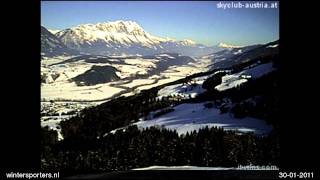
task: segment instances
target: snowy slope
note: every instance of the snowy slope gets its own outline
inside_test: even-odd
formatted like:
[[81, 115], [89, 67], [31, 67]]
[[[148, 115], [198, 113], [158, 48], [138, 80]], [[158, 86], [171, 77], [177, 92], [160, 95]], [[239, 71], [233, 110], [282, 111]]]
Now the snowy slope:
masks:
[[[235, 119], [232, 114], [228, 113], [221, 114], [219, 109], [213, 108], [205, 108], [206, 101], [205, 103], [183, 104], [173, 107], [174, 111], [159, 117], [152, 117], [157, 112], [151, 112], [148, 117], [143, 118], [142, 121], [135, 123], [138, 127], [143, 128], [154, 126], [157, 126], [175, 130], [180, 134], [184, 134], [191, 131], [206, 127], [212, 127], [212, 126], [224, 128], [226, 130], [233, 130], [241, 132], [253, 132], [257, 134], [265, 134], [271, 131], [272, 127], [266, 124], [265, 121], [249, 117], [242, 119]], [[221, 91], [235, 87], [247, 81], [248, 78], [256, 79], [273, 71], [273, 62], [249, 66], [239, 73], [229, 74], [222, 77], [222, 83], [215, 88]], [[203, 76], [192, 79], [189, 83], [166, 86], [158, 91], [158, 99], [167, 96], [177, 96], [183, 99], [193, 98], [197, 95], [206, 91], [201, 87], [204, 81], [212, 75], [206, 75], [208, 76]]]
[[222, 77], [222, 82], [221, 84], [216, 86], [215, 89], [222, 91], [239, 86], [240, 85], [243, 83], [247, 82], [250, 78], [256, 79], [273, 71], [274, 70], [272, 61], [271, 62], [259, 65], [258, 65], [254, 67], [246, 69], [238, 73], [226, 75]]
[[[233, 46], [229, 45], [224, 45], [225, 48], [220, 51], [201, 57], [203, 58], [207, 58], [211, 59], [212, 63], [210, 66], [212, 69], [217, 68], [228, 68], [235, 64], [239, 63], [242, 61], [248, 60], [250, 58], [245, 57], [246, 54], [254, 54], [254, 52], [253, 50], [264, 46], [260, 45], [253, 45], [249, 46], [239, 47], [234, 46], [233, 48], [229, 48]], [[242, 58], [243, 55], [244, 57]]]
[[201, 85], [202, 84], [194, 84], [193, 86], [178, 84], [176, 85], [166, 86], [166, 87], [159, 90], [158, 94], [160, 95], [159, 98], [167, 96], [179, 96], [184, 99], [187, 98], [194, 98], [196, 95], [201, 93], [205, 91], [204, 90]]
[[248, 81], [247, 79], [242, 77], [238, 75], [226, 75], [222, 77], [222, 83], [216, 86], [215, 89], [220, 90], [218, 91], [223, 91], [229, 89], [239, 86], [244, 83]]
[[183, 104], [174, 107], [174, 111], [164, 115], [148, 120], [138, 122], [134, 124], [141, 128], [151, 127], [152, 126], [158, 126], [174, 130], [176, 130], [178, 134], [183, 134], [206, 127], [221, 127], [227, 130], [233, 130], [241, 132], [253, 132], [256, 134], [265, 134], [270, 132], [272, 128], [271, 126], [266, 124], [265, 121], [249, 117], [241, 119], [235, 119], [230, 113], [220, 114], [220, 110], [213, 108], [205, 108], [204, 105], [205, 103]]
[[204, 77], [194, 78], [190, 83], [182, 84], [174, 84], [176, 85], [167, 86], [163, 88], [158, 91], [158, 98], [160, 98], [170, 96], [178, 96], [183, 99], [193, 98], [202, 93], [206, 91], [202, 87], [202, 85], [204, 81], [208, 76], [202, 76]]
[[253, 78], [258, 78], [264, 75], [269, 73], [274, 70], [273, 65], [273, 64], [274, 63], [270, 62], [268, 63], [267, 63], [255, 66], [256, 67], [249, 68], [240, 72], [241, 73], [236, 73], [239, 75], [248, 75], [252, 77]]

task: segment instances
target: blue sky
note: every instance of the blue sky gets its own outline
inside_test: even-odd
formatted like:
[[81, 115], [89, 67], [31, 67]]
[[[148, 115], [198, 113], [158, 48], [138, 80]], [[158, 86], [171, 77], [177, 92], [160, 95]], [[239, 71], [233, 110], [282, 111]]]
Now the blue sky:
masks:
[[94, 2], [84, 1], [75, 2], [67, 1], [43, 1], [41, 4], [41, 24], [49, 29], [63, 29], [79, 25], [85, 23], [94, 23], [118, 20], [130, 20], [135, 21], [149, 33], [157, 36], [174, 38], [179, 40], [188, 39], [207, 45], [215, 45], [220, 42], [223, 42], [236, 45], [246, 45], [269, 42], [279, 38], [279, 9], [257, 9], [219, 9], [215, 4], [219, 2], [207, 1], [148, 1], [139, 1], [135, 2], [121, 1], [98, 1]]

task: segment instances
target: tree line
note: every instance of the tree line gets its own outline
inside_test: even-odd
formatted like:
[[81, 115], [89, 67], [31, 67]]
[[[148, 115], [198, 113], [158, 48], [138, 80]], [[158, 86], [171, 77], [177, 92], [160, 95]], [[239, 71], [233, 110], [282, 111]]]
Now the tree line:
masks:
[[208, 127], [179, 136], [177, 132], [159, 127], [152, 127], [141, 130], [136, 126], [129, 126], [128, 128], [111, 133], [101, 138], [91, 141], [87, 141], [82, 139], [68, 138], [58, 142], [53, 132], [43, 127], [43, 137], [46, 143], [42, 145], [41, 165], [43, 170], [58, 170], [65, 174], [97, 173], [101, 172], [129, 170], [135, 168], [146, 167], [154, 165], [175, 166], [184, 165], [213, 167], [217, 166], [222, 167], [236, 167], [239, 165], [247, 165], [251, 164], [258, 165], [279, 165], [279, 139], [276, 130], [267, 136], [256, 136], [250, 133], [241, 135], [234, 131], [225, 131], [221, 128], [213, 127], [208, 129]]

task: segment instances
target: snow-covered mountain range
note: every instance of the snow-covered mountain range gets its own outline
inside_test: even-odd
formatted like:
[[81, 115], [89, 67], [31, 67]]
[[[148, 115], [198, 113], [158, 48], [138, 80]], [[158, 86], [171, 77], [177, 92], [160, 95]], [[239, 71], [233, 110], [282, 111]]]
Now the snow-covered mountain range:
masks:
[[59, 38], [58, 38], [53, 34], [45, 28], [41, 26], [41, 55], [44, 56], [49, 57], [54, 56], [67, 55], [67, 56], [79, 54], [79, 53], [77, 50], [71, 49], [64, 45], [65, 44], [61, 42]]
[[169, 38], [163, 38], [152, 35], [147, 32], [137, 23], [133, 21], [123, 21], [119, 20], [119, 21], [99, 23], [95, 24], [83, 24], [70, 28], [59, 31], [54, 34], [65, 46], [83, 53], [95, 55], [134, 55], [138, 54], [143, 55], [150, 55], [160, 53], [167, 53], [165, 52], [177, 53], [189, 56], [200, 56], [216, 52], [225, 48], [231, 48], [230, 46], [224, 47], [222, 42], [218, 45], [209, 47], [187, 39], [183, 40], [176, 40]]
[[218, 44], [218, 47], [225, 48], [241, 48], [241, 46], [239, 46], [228, 44], [221, 42]]

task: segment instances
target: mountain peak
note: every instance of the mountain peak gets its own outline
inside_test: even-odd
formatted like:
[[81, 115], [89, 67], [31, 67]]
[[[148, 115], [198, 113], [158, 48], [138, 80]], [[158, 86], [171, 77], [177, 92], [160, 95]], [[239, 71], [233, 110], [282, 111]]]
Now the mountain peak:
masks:
[[71, 49], [70, 49], [63, 44], [58, 38], [47, 29], [45, 27], [41, 26], [41, 55], [43, 56], [52, 57], [50, 56], [71, 55], [77, 55], [80, 53], [75, 50]]
[[243, 46], [240, 46], [232, 45], [221, 42], [216, 46], [224, 48], [239, 48]]
[[124, 33], [137, 35], [138, 34], [140, 35], [145, 34], [145, 33], [142, 27], [137, 23], [133, 21], [128, 21], [119, 20], [115, 21], [109, 21], [100, 23], [92, 24], [83, 24], [79, 25], [74, 28], [71, 29], [75, 30], [92, 31], [99, 31], [113, 33]]
[[53, 34], [55, 34], [61, 30], [51, 29], [46, 29]]

